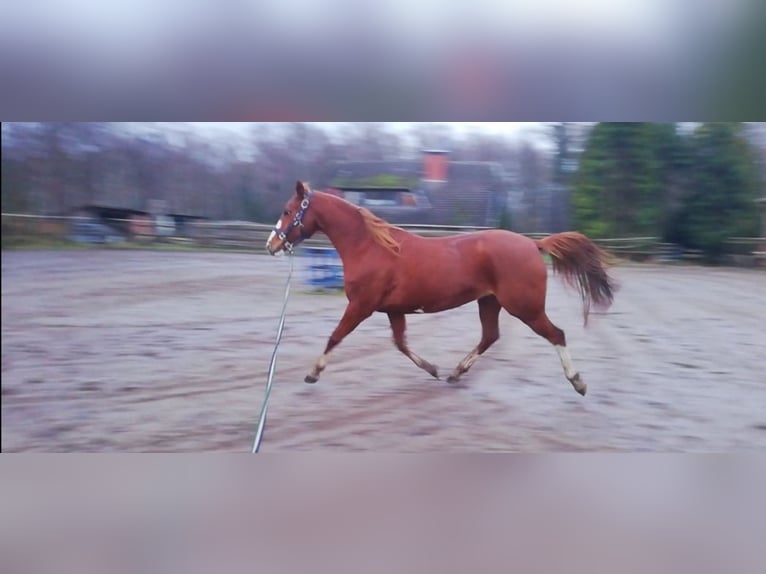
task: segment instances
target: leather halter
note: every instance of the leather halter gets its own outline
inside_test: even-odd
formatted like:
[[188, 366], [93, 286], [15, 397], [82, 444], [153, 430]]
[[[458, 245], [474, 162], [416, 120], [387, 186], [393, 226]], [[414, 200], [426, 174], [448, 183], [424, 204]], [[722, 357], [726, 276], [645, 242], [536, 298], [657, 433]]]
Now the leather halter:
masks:
[[[310, 204], [310, 200], [314, 192], [308, 190], [300, 204], [300, 208], [296, 213], [294, 218], [283, 232], [276, 225], [273, 230], [277, 236], [283, 243], [283, 247], [288, 253], [292, 254], [294, 247], [308, 237], [304, 233], [304, 229], [303, 218]], [[287, 237], [297, 226], [300, 231], [300, 235], [298, 239], [293, 242], [287, 241]]]

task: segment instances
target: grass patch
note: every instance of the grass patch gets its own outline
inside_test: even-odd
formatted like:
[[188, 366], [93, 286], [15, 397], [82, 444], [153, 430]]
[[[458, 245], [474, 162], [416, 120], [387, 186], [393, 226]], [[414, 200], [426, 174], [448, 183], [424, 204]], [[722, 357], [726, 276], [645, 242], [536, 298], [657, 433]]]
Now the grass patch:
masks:
[[2, 235], [1, 246], [3, 250], [33, 250], [40, 249], [51, 250], [84, 249], [91, 246], [78, 243], [64, 239], [53, 237], [29, 236], [24, 236], [16, 235], [10, 236]]

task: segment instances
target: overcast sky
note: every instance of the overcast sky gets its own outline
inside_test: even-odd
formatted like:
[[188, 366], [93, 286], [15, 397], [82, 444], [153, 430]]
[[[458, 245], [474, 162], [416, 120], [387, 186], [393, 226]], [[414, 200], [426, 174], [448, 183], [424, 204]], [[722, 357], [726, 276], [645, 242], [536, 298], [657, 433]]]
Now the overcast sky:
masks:
[[[513, 137], [522, 137], [536, 131], [541, 127], [541, 123], [507, 122], [441, 122], [457, 131], [477, 130], [497, 134], [503, 134]], [[190, 125], [203, 132], [214, 133], [230, 133], [234, 131], [246, 131], [252, 124], [248, 123], [228, 122], [189, 122]], [[388, 122], [384, 124], [394, 130], [406, 131], [415, 124], [411, 122]], [[332, 122], [310, 122], [316, 125], [332, 129], [340, 124]]]
[[[506, 136], [513, 139], [525, 139], [539, 146], [546, 147], [550, 145], [543, 123], [505, 122], [439, 122], [452, 128], [457, 134], [477, 131]], [[246, 134], [253, 124], [247, 123], [225, 122], [214, 123], [198, 122], [188, 123], [201, 133], [210, 134], [213, 138], [219, 135]], [[391, 130], [406, 133], [416, 124], [411, 122], [383, 122]], [[344, 124], [332, 122], [309, 122], [315, 125], [320, 126], [329, 131], [337, 130]]]
[[[185, 122], [175, 123], [159, 122], [157, 123], [136, 123], [122, 124], [126, 130], [134, 133], [143, 131], [162, 132], [172, 141], [179, 127], [191, 127], [194, 131], [213, 142], [233, 144], [243, 159], [248, 159], [251, 151], [251, 131], [254, 124], [247, 122]], [[512, 139], [525, 140], [543, 149], [552, 149], [552, 143], [543, 123], [503, 122], [439, 122], [452, 128], [458, 134], [479, 131], [505, 136]], [[390, 130], [406, 133], [416, 124], [409, 122], [383, 122]], [[345, 124], [333, 122], [309, 122], [331, 132], [339, 129]]]

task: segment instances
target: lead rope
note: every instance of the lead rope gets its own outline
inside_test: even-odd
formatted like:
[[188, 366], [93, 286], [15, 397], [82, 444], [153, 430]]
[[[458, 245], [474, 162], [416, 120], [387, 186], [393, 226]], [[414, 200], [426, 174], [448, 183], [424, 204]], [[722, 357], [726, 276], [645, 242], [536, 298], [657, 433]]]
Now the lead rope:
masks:
[[266, 420], [268, 401], [271, 392], [276, 363], [276, 359], [279, 346], [281, 340], [290, 288], [290, 283], [293, 270], [293, 256], [289, 255], [290, 266], [285, 287], [284, 301], [282, 306], [281, 315], [277, 332], [275, 344], [270, 363], [264, 401], [261, 409], [257, 428], [252, 450], [253, 455], [259, 451]]

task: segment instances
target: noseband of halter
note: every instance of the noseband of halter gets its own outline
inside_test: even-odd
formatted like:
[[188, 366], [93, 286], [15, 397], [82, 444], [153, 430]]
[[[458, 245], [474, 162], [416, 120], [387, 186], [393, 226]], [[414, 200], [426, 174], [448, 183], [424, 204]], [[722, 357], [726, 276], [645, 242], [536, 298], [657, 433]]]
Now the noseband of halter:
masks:
[[[284, 231], [281, 230], [275, 226], [274, 231], [276, 235], [283, 243], [283, 247], [288, 253], [292, 253], [295, 246], [307, 238], [304, 232], [303, 218], [310, 204], [310, 200], [313, 194], [311, 191], [307, 191], [294, 218]], [[293, 242], [287, 241], [287, 237], [295, 227], [299, 227], [300, 237]]]

